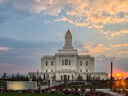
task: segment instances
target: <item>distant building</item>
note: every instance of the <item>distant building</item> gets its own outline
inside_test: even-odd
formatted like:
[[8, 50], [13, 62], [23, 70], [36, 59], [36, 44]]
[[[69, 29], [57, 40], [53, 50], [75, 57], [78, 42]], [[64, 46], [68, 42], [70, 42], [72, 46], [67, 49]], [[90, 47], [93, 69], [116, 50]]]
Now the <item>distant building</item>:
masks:
[[[84, 79], [82, 80], [91, 79], [102, 79], [106, 80], [108, 78], [108, 74], [104, 72], [94, 72], [94, 57], [92, 57], [89, 55], [78, 55], [77, 50], [78, 49], [74, 49], [74, 47], [72, 45], [72, 36], [70, 30], [68, 30], [65, 35], [65, 43], [64, 48], [57, 51], [59, 52], [54, 55], [47, 55], [42, 57], [41, 60], [41, 68], [42, 72], [38, 74], [40, 76], [44, 79], [48, 79], [61, 80], [67, 79], [68, 80], [73, 80]], [[29, 76], [37, 76], [36, 72], [29, 72]]]

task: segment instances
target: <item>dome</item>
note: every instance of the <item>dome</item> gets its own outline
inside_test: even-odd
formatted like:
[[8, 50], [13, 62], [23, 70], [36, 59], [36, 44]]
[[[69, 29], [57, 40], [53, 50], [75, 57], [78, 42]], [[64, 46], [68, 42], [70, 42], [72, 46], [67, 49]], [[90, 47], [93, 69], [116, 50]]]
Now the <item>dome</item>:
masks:
[[72, 36], [70, 30], [68, 29], [65, 35], [67, 37], [71, 37]]

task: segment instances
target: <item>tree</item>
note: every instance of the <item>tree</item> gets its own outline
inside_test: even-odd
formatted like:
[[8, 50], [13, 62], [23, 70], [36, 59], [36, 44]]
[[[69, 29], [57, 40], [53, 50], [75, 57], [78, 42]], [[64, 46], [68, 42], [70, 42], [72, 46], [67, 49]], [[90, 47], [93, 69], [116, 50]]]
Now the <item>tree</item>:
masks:
[[7, 77], [7, 73], [3, 73], [2, 79], [6, 79]]

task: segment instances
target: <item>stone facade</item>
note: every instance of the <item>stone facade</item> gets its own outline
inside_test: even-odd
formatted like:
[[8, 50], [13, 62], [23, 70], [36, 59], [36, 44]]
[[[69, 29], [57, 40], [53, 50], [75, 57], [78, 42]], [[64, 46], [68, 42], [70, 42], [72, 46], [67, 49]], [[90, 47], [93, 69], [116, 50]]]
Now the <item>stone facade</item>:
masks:
[[[78, 55], [77, 50], [78, 49], [74, 49], [74, 47], [72, 45], [72, 36], [70, 30], [68, 30], [65, 35], [65, 43], [64, 48], [57, 51], [59, 52], [54, 55], [50, 55], [44, 56], [41, 58], [41, 70], [42, 72], [38, 74], [40, 76], [44, 79], [48, 79], [61, 80], [68, 79], [66, 80], [71, 80], [84, 79], [82, 80], [91, 79], [104, 79], [104, 80], [108, 78], [108, 74], [104, 72], [94, 72], [94, 57], [92, 57], [89, 55]], [[37, 76], [37, 73], [31, 72], [30, 71], [29, 76], [35, 75], [36, 76]]]

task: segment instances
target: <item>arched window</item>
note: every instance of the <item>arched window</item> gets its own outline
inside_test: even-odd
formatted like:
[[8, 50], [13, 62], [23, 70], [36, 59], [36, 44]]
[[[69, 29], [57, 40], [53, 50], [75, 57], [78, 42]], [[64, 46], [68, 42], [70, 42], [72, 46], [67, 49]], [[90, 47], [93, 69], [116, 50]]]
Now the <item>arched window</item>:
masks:
[[70, 76], [68, 76], [68, 80], [70, 80]]
[[53, 61], [51, 61], [51, 65], [53, 65]]
[[86, 61], [86, 66], [88, 66], [88, 61]]
[[47, 67], [48, 64], [48, 61], [45, 62]]
[[65, 59], [65, 65], [68, 65], [68, 61], [69, 60]]
[[62, 60], [62, 65], [64, 65], [64, 60]]
[[80, 61], [80, 65], [82, 66], [82, 61]]

